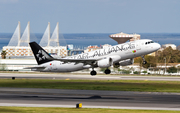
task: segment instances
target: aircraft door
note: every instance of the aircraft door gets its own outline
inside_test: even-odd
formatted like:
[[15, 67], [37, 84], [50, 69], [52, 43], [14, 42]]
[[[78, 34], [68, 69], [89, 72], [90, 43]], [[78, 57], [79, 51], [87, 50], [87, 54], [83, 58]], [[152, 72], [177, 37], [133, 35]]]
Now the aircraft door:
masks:
[[57, 66], [57, 62], [53, 62], [52, 65], [52, 70], [55, 70], [53, 71], [57, 70], [58, 64]]
[[135, 56], [139, 56], [141, 53], [141, 44], [142, 43], [138, 42], [136, 44], [136, 49]]
[[136, 49], [139, 50], [140, 50], [141, 47], [140, 42], [137, 42], [136, 45]]

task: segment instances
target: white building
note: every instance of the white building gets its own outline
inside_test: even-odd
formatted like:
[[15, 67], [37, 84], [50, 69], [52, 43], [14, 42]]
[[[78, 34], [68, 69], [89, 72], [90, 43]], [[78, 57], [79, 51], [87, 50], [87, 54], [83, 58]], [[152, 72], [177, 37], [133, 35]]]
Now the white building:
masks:
[[106, 44], [104, 45], [102, 45], [103, 50], [104, 49], [112, 46], [113, 45]]
[[89, 45], [91, 46], [88, 46], [86, 50], [84, 50], [84, 53], [91, 52], [89, 51], [94, 51], [100, 49], [102, 49], [96, 45], [94, 46]]
[[0, 59], [0, 70], [4, 70], [17, 71], [32, 71], [29, 69], [25, 69], [23, 68], [29, 67], [33, 67], [37, 65], [37, 63], [35, 59]]
[[[22, 56], [33, 56], [31, 49], [29, 46], [30, 38], [30, 23], [28, 22], [27, 26], [21, 38], [20, 26], [20, 22], [18, 22], [18, 25], [8, 45], [9, 46], [4, 46], [3, 49], [4, 50], [7, 52], [7, 57]], [[49, 22], [46, 30], [40, 42], [40, 44], [48, 53], [55, 54], [62, 57], [67, 56], [67, 47], [65, 46], [60, 46], [59, 43], [59, 23], [57, 23], [56, 27], [51, 37], [50, 36], [50, 24]]]
[[177, 48], [175, 44], [166, 44], [162, 45], [162, 49], [163, 47], [164, 49], [170, 47], [174, 50], [178, 49]]

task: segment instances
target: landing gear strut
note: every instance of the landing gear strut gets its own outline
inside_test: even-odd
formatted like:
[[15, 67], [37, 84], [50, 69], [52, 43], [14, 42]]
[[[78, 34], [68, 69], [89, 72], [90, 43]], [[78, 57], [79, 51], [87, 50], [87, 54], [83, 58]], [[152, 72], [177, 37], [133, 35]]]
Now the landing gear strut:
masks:
[[110, 74], [111, 72], [111, 70], [107, 68], [104, 72], [106, 74]]
[[95, 72], [93, 67], [92, 70], [90, 73], [93, 77], [94, 76], [97, 74], [96, 70]]
[[143, 63], [144, 65], [147, 64], [147, 60], [146, 62], [144, 56], [145, 55], [141, 56], [143, 60]]

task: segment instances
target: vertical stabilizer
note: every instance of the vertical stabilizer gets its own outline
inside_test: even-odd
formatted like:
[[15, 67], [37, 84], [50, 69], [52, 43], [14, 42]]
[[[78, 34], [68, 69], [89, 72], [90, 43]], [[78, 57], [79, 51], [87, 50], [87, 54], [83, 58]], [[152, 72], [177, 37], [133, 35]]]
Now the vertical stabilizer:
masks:
[[30, 43], [29, 44], [33, 52], [35, 58], [38, 64], [38, 65], [48, 62], [52, 61], [47, 59], [53, 58], [44, 50], [44, 49], [35, 42], [32, 42]]

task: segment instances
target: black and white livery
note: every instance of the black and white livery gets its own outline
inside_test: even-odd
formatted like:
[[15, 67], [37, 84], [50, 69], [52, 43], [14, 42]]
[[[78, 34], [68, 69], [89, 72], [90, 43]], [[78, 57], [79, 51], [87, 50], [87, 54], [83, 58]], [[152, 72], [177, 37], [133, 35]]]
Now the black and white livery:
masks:
[[72, 56], [68, 56], [64, 58], [54, 58], [50, 55], [41, 47], [35, 42], [33, 42], [29, 43], [34, 55], [36, 60], [38, 64], [38, 66], [29, 68], [34, 71], [53, 72], [71, 72], [80, 70], [85, 69], [92, 68], [92, 70], [90, 73], [91, 75], [95, 75], [97, 74], [94, 68], [98, 67], [103, 68], [107, 68], [105, 71], [105, 74], [110, 74], [111, 72], [108, 68], [109, 67], [113, 65], [116, 66], [123, 66], [130, 65], [134, 63], [134, 58], [139, 56], [143, 57], [144, 65], [146, 62], [143, 56], [147, 54], [157, 51], [160, 47], [160, 44], [156, 43], [155, 44], [152, 40], [146, 39], [141, 39], [143, 40], [132, 41], [134, 42], [129, 42], [113, 46], [108, 48], [96, 50], [91, 52], [85, 53], [80, 54]]

